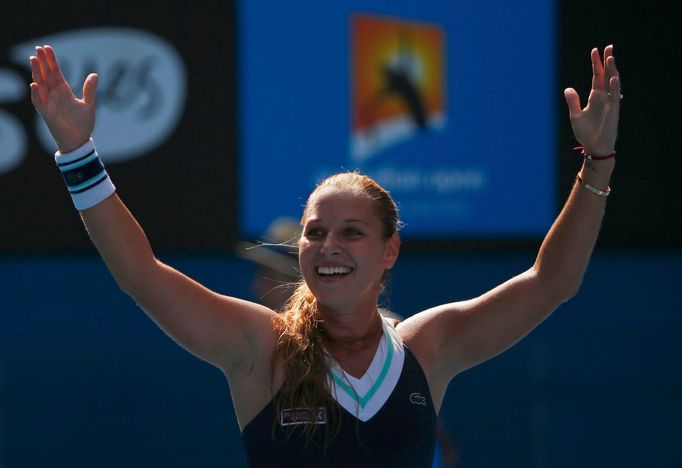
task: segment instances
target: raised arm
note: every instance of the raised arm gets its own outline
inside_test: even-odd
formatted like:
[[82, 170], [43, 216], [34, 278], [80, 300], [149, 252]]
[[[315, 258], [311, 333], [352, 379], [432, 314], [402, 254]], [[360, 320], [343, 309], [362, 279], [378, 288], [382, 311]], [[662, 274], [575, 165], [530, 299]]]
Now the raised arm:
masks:
[[593, 71], [592, 87], [586, 107], [582, 108], [576, 91], [569, 88], [565, 92], [574, 134], [584, 148], [585, 160], [566, 203], [543, 241], [534, 264], [531, 268], [478, 298], [458, 303], [447, 304], [422, 312], [405, 323], [405, 336], [421, 349], [436, 387], [443, 387], [457, 373], [490, 358], [508, 348], [528, 333], [562, 303], [575, 295], [579, 288], [598, 235], [604, 212], [610, 177], [615, 164], [614, 149], [617, 131], [620, 102], [620, 82], [613, 55], [613, 46], [607, 46], [604, 51], [603, 62], [597, 49], [591, 51]]
[[[246, 353], [256, 358], [264, 347], [262, 340], [271, 341], [270, 310], [256, 304], [219, 295], [207, 289], [156, 259], [142, 229], [111, 187], [109, 191], [101, 191], [99, 198], [74, 199], [90, 237], [121, 289], [132, 297], [166, 333], [191, 352], [226, 371], [239, 373], [238, 362], [248, 362], [242, 358]], [[32, 102], [45, 121], [57, 144], [59, 152], [57, 159], [62, 169], [74, 168], [72, 178], [86, 180], [91, 172], [82, 164], [91, 160], [92, 156], [80, 157], [79, 151], [90, 155], [90, 136], [94, 128], [97, 75], [91, 74], [85, 80], [82, 99], [77, 99], [63, 76], [52, 47], [36, 47], [36, 55], [30, 58], [33, 80], [30, 86]], [[73, 189], [76, 185], [69, 185], [72, 195], [76, 197], [84, 195]], [[267, 367], [269, 355], [263, 355], [263, 362]], [[97, 165], [97, 161], [91, 162], [87, 166]], [[62, 165], [59, 158], [67, 158]]]

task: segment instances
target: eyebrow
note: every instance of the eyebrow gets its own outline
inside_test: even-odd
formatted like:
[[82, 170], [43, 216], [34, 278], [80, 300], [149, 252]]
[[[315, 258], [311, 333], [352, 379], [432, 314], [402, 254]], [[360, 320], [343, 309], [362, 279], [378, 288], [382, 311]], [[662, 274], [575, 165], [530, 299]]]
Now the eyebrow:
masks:
[[[358, 223], [366, 225], [368, 225], [368, 223], [367, 222], [360, 219], [351, 218], [349, 219], [342, 220], [343, 223]], [[311, 218], [306, 221], [306, 223], [316, 223], [323, 222], [318, 218]]]

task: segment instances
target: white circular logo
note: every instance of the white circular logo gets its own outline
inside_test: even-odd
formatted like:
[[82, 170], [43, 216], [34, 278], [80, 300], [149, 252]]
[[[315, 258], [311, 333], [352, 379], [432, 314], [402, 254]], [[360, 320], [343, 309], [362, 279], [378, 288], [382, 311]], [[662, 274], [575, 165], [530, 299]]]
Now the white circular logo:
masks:
[[[23, 159], [27, 145], [27, 140], [21, 122], [10, 114], [0, 110], [0, 174], [5, 173], [10, 171], [19, 165]], [[0, 69], [0, 103], [21, 101], [27, 92], [27, 86], [22, 77], [12, 71]]]
[[[34, 45], [49, 44], [55, 48], [64, 75], [77, 96], [81, 97], [83, 81], [89, 73], [96, 72], [99, 76], [97, 95], [97, 118], [94, 136], [99, 152], [106, 162], [122, 162], [142, 156], [162, 144], [176, 127], [182, 115], [186, 97], [186, 71], [181, 57], [169, 43], [149, 32], [128, 28], [91, 28], [64, 32], [50, 36], [38, 38], [14, 47], [11, 52], [13, 61], [27, 67], [29, 56], [35, 54]], [[54, 142], [41, 118], [37, 115], [37, 128], [40, 141], [48, 152], [56, 150]]]

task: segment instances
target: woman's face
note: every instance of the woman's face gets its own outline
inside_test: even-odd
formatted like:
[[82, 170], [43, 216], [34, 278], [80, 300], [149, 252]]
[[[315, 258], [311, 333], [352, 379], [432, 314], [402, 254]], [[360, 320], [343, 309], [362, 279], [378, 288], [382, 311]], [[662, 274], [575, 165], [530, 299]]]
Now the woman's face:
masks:
[[383, 226], [374, 209], [374, 201], [351, 191], [326, 186], [311, 199], [300, 242], [299, 260], [303, 276], [310, 289], [320, 303], [333, 309], [346, 308], [365, 303], [375, 305], [381, 288], [381, 282], [385, 271], [393, 266], [398, 256], [399, 242], [397, 234], [388, 239], [383, 236]]

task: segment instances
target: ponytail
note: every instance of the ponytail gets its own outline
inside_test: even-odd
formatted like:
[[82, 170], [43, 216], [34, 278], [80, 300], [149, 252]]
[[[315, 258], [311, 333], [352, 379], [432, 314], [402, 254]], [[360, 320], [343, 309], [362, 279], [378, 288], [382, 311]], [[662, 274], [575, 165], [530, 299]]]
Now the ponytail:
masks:
[[[324, 408], [327, 423], [325, 425], [327, 442], [338, 430], [339, 425], [335, 423], [331, 424], [334, 430], [330, 430], [330, 422], [336, 419], [338, 411], [333, 403], [328, 384], [329, 367], [322, 342], [316, 300], [306, 283], [302, 280], [279, 314], [273, 320], [273, 325], [278, 337], [271, 364], [271, 373], [274, 381], [274, 370], [279, 367], [283, 372], [285, 377], [275, 402], [276, 415], [280, 415], [282, 411], [287, 409], [308, 410], [308, 424], [303, 424], [303, 433], [308, 439], [314, 435], [320, 425], [314, 423], [320, 408]], [[288, 436], [298, 426], [288, 426]]]

